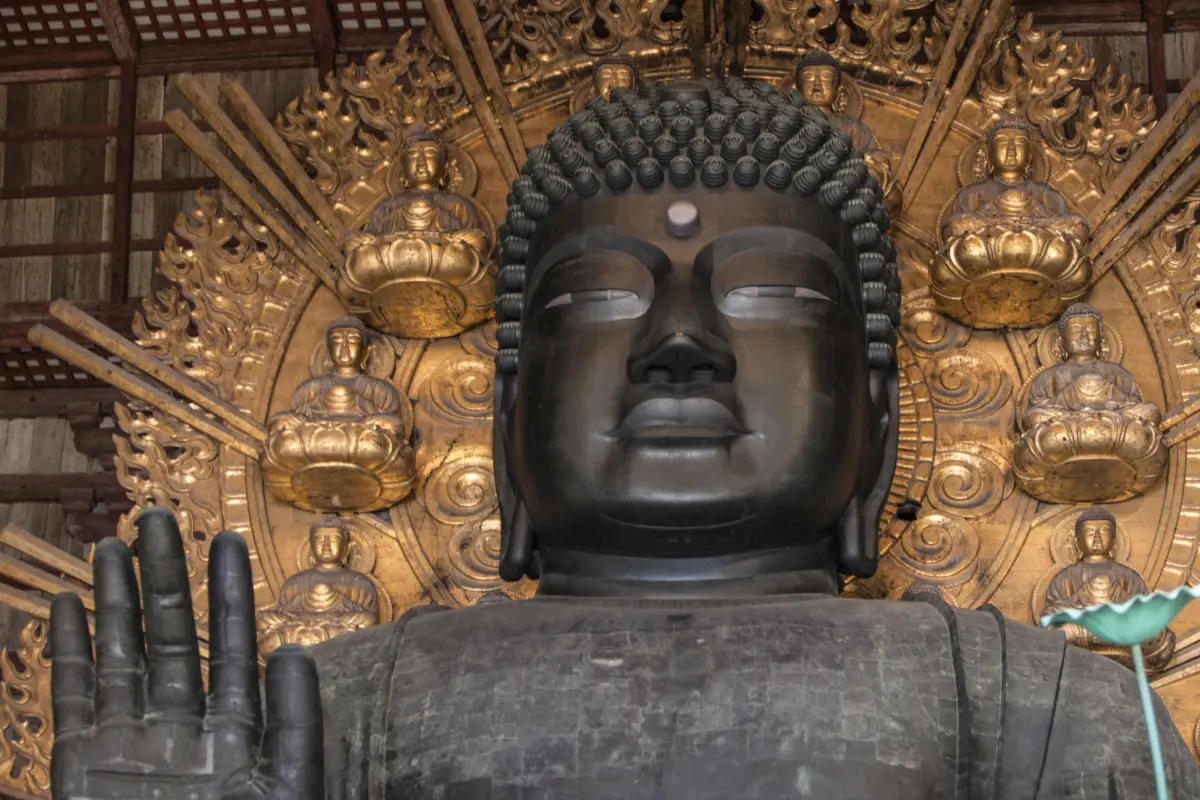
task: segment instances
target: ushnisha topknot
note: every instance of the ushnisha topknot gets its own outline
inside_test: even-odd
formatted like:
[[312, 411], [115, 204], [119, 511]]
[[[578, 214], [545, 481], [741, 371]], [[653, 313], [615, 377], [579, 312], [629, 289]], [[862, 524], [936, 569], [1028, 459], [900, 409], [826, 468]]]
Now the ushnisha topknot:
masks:
[[350, 328], [364, 334], [366, 333], [366, 325], [358, 318], [346, 316], [336, 319], [327, 327], [327, 331], [332, 331], [338, 329]]
[[868, 366], [888, 370], [894, 362], [901, 291], [894, 242], [888, 234], [889, 220], [879, 185], [849, 137], [832, 125], [821, 109], [806, 104], [797, 90], [781, 93], [769, 84], [734, 79], [667, 85], [643, 83], [632, 89], [615, 88], [610, 99], [594, 98], [550, 133], [546, 144], [533, 147], [509, 194], [507, 215], [499, 230], [500, 294], [497, 300], [497, 369], [504, 374], [517, 373], [528, 244], [538, 224], [574, 194], [585, 200], [601, 192], [618, 195], [628, 192], [654, 193], [665, 187], [701, 186], [717, 192], [758, 191], [795, 192], [838, 214], [849, 229], [857, 250], [866, 316]]

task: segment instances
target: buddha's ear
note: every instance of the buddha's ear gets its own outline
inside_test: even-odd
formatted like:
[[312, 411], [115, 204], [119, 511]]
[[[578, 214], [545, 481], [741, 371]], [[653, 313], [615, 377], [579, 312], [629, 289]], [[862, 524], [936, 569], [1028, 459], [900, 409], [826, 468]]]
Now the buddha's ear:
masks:
[[502, 373], [497, 369], [494, 385], [493, 467], [501, 521], [501, 541], [499, 565], [499, 574], [505, 581], [518, 581], [530, 572], [533, 560], [534, 537], [524, 505], [512, 476], [511, 464], [508, 457], [510, 422], [516, 392], [516, 376]]
[[859, 490], [842, 515], [838, 540], [838, 571], [843, 574], [864, 578], [874, 575], [878, 564], [878, 529], [880, 516], [889, 493], [897, 459], [899, 426], [898, 371], [893, 367], [888, 370], [872, 369], [870, 375], [871, 412], [868, 451], [863, 454], [864, 471], [860, 479]]

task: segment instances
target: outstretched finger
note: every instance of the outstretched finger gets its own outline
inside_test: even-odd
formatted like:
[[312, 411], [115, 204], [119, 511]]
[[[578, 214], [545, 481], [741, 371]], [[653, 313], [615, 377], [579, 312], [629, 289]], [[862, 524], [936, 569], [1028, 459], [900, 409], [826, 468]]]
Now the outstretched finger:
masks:
[[86, 614], [80, 598], [71, 592], [55, 596], [51, 604], [49, 642], [52, 661], [51, 682], [51, 698], [54, 736], [58, 737], [90, 727], [94, 720], [94, 677], [92, 649]]
[[144, 602], [148, 675], [147, 693], [149, 712], [176, 717], [200, 718], [204, 704], [198, 644], [185, 556], [181, 538], [174, 516], [165, 508], [151, 508], [141, 514], [135, 522], [138, 532], [137, 544]]
[[266, 672], [266, 723], [260, 769], [262, 776], [284, 796], [298, 800], [317, 800], [324, 797], [323, 723], [318, 679], [315, 662], [306, 648], [295, 645], [286, 645], [276, 650], [269, 659]]
[[141, 711], [142, 681], [144, 677], [144, 660], [142, 622], [131, 551], [120, 539], [112, 538], [102, 541], [96, 548], [93, 560], [96, 631], [96, 722], [140, 716]]
[[209, 628], [211, 655], [209, 670], [210, 682], [210, 701], [208, 710], [210, 721], [222, 717], [228, 722], [243, 725], [253, 731], [255, 743], [262, 728], [258, 673], [253, 586], [249, 554], [245, 541], [236, 533], [222, 532], [215, 537], [210, 550], [208, 581], [210, 604]]

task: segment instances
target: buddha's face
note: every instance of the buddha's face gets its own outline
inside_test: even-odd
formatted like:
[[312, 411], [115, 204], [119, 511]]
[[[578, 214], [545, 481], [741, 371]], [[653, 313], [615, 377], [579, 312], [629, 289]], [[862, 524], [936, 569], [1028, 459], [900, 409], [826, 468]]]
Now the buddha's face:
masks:
[[436, 188], [444, 176], [445, 166], [445, 153], [441, 144], [431, 141], [419, 141], [410, 145], [404, 152], [404, 175], [407, 185], [413, 188], [426, 189]]
[[315, 527], [310, 533], [310, 545], [313, 557], [317, 564], [323, 566], [340, 566], [346, 554], [348, 543], [346, 534], [338, 527]]
[[327, 335], [327, 342], [331, 359], [335, 366], [343, 368], [360, 368], [364, 344], [362, 332], [356, 328], [348, 327], [337, 327], [330, 330]]
[[994, 168], [999, 171], [1024, 173], [1030, 162], [1031, 155], [1029, 135], [1024, 129], [1015, 128], [1003, 128], [994, 132], [990, 138], [988, 146], [989, 159]]
[[1108, 520], [1101, 519], [1097, 520], [1085, 520], [1079, 524], [1076, 533], [1076, 544], [1081, 555], [1085, 558], [1110, 557], [1115, 540], [1116, 531], [1114, 523]]
[[[704, 557], [818, 541], [828, 538], [860, 483], [879, 434], [871, 410], [860, 278], [849, 233], [836, 216], [801, 199], [771, 192], [727, 194], [669, 188], [654, 194], [595, 198], [567, 205], [541, 226], [531, 243], [516, 396], [502, 417], [507, 458], [539, 542], [545, 545], [629, 555]], [[685, 199], [699, 209], [699, 234], [679, 239], [666, 234], [666, 208]]]
[[1098, 354], [1100, 343], [1100, 321], [1094, 317], [1089, 315], [1071, 316], [1064, 324], [1062, 334], [1062, 344], [1068, 356], [1077, 357], [1093, 357]]
[[803, 67], [800, 71], [798, 85], [805, 103], [827, 109], [831, 108], [836, 98], [839, 78], [837, 68], [832, 66], [819, 65]]
[[634, 73], [627, 65], [619, 64], [604, 64], [597, 69], [594, 76], [594, 85], [599, 96], [609, 99], [613, 90], [617, 88], [629, 89], [634, 87]]

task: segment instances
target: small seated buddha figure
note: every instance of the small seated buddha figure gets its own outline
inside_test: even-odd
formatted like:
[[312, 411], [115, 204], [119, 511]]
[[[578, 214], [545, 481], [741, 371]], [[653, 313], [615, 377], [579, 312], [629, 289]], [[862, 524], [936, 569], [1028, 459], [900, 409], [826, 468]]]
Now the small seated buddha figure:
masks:
[[282, 585], [275, 606], [258, 612], [256, 618], [260, 656], [265, 657], [283, 644], [315, 645], [344, 634], [379, 624], [379, 592], [371, 579], [345, 565], [350, 545], [350, 533], [345, 523], [336, 517], [325, 517], [312, 525], [309, 534], [309, 546], [314, 566], [289, 577]]
[[289, 410], [275, 414], [268, 423], [268, 433], [259, 461], [268, 488], [280, 499], [306, 510], [364, 512], [389, 508], [409, 494], [414, 476], [414, 456], [408, 441], [411, 431], [412, 407], [388, 382], [363, 373], [366, 328], [360, 320], [346, 317], [332, 323], [325, 334], [333, 370], [330, 374], [313, 377], [296, 388]]
[[[1149, 591], [1143, 579], [1136, 570], [1115, 560], [1113, 553], [1116, 537], [1116, 523], [1110, 512], [1095, 506], [1083, 512], [1076, 521], [1074, 534], [1079, 560], [1066, 567], [1053, 578], [1046, 593], [1044, 613], [1048, 614], [1065, 609], [1081, 609], [1105, 603], [1121, 603]], [[1132, 668], [1131, 656], [1128, 649], [1110, 645], [1075, 623], [1061, 627], [1071, 643], [1107, 656]], [[1176, 636], [1169, 630], [1165, 629], [1157, 636], [1142, 645], [1148, 669], [1158, 671], [1165, 667], [1173, 655]]]
[[634, 88], [638, 81], [638, 69], [633, 59], [623, 54], [616, 53], [601, 57], [596, 64], [589, 80], [583, 81], [574, 92], [569, 103], [569, 110], [572, 114], [584, 108], [590, 98], [597, 97], [606, 100], [613, 99], [613, 93], [618, 90], [629, 90]]
[[855, 147], [862, 152], [870, 173], [875, 176], [883, 192], [883, 202], [893, 217], [900, 213], [903, 199], [902, 192], [894, 174], [890, 154], [879, 146], [877, 139], [869, 127], [862, 122], [836, 109], [842, 78], [836, 61], [824, 51], [810, 51], [799, 58], [796, 70], [796, 85], [806, 103], [821, 109], [835, 126], [850, 137]]
[[1160, 412], [1156, 404], [1144, 401], [1132, 375], [1120, 365], [1099, 358], [1104, 323], [1097, 312], [1085, 304], [1074, 304], [1065, 311], [1059, 322], [1059, 333], [1067, 359], [1038, 373], [1033, 379], [1018, 417], [1019, 438], [1013, 456], [1014, 475], [1024, 490], [1041, 501], [1061, 503], [1092, 502], [1117, 502], [1143, 493], [1157, 481], [1165, 467], [1167, 455], [1159, 428]]
[[418, 132], [408, 140], [401, 162], [406, 189], [382, 202], [375, 210], [364, 231], [352, 235], [345, 245], [346, 260], [337, 277], [338, 294], [346, 301], [351, 313], [372, 327], [403, 338], [438, 338], [457, 335], [489, 317], [495, 290], [495, 275], [489, 257], [493, 241], [473, 201], [443, 188], [448, 176], [448, 156], [444, 145], [426, 132]]
[[1082, 249], [1090, 233], [1085, 219], [1071, 211], [1064, 196], [1049, 185], [1029, 179], [1034, 129], [1023, 120], [1011, 116], [998, 121], [987, 133], [987, 154], [992, 176], [959, 190], [941, 226], [942, 245], [930, 274], [933, 293], [943, 311], [960, 322], [976, 328], [1024, 328], [1049, 324], [1065, 307], [1085, 294], [1091, 274], [1091, 263]]

